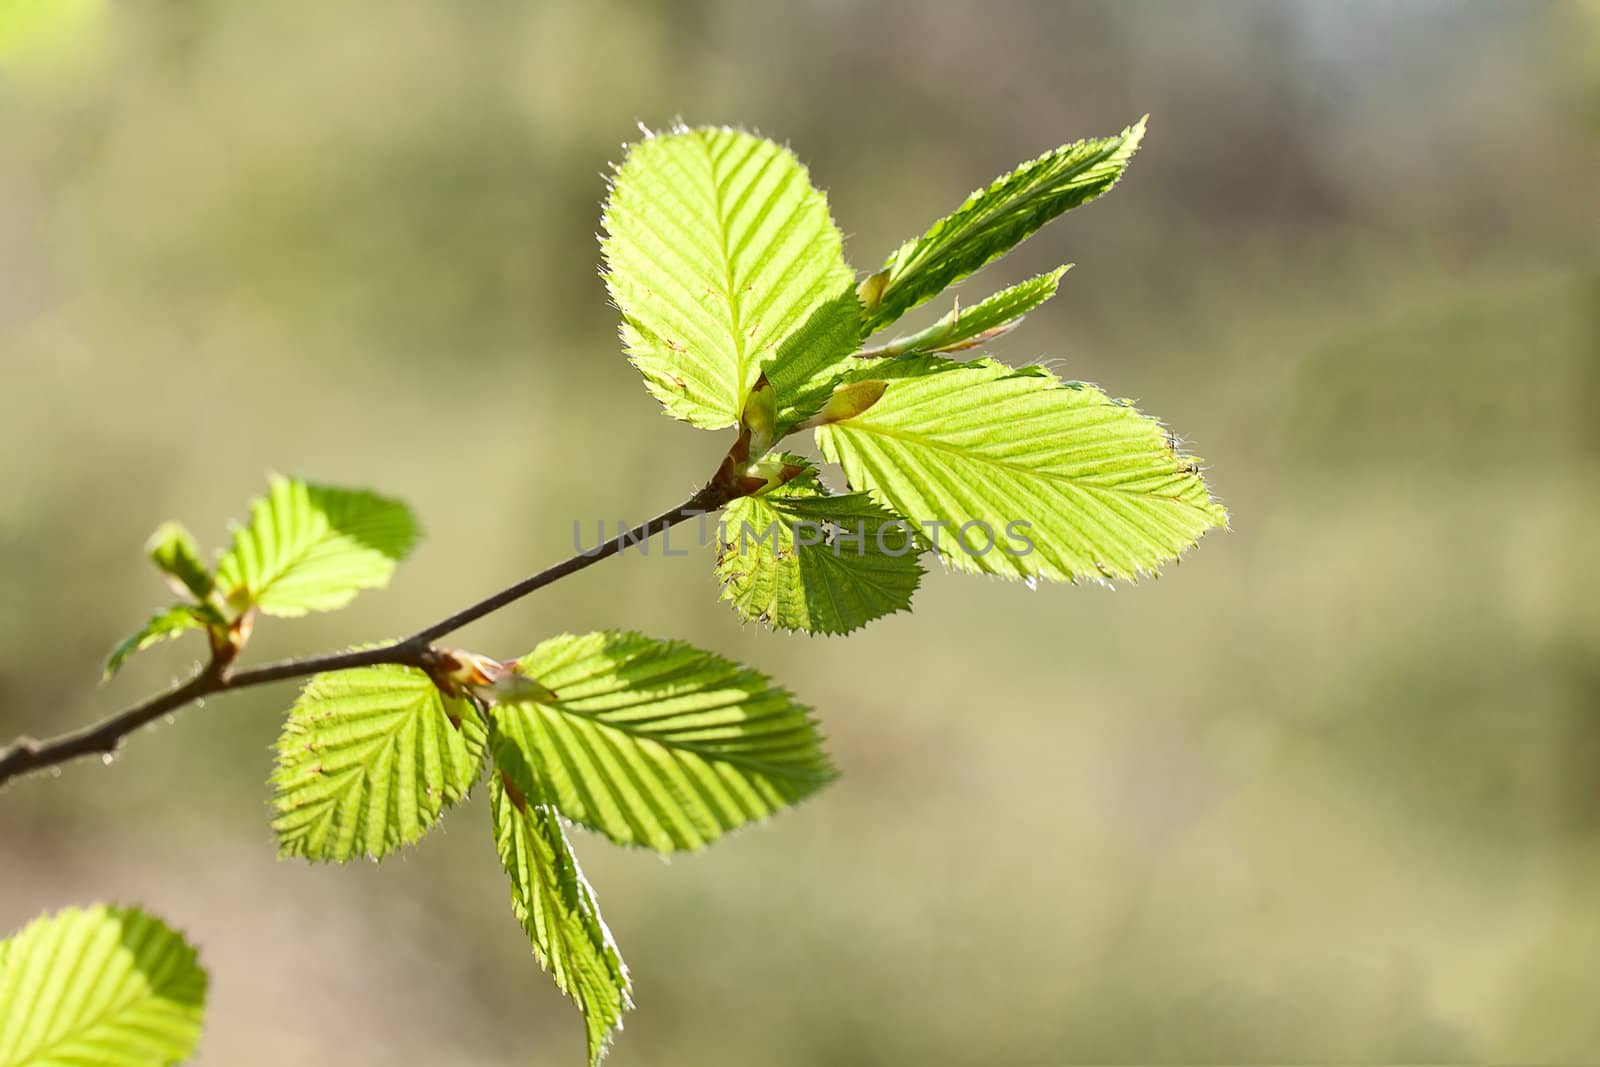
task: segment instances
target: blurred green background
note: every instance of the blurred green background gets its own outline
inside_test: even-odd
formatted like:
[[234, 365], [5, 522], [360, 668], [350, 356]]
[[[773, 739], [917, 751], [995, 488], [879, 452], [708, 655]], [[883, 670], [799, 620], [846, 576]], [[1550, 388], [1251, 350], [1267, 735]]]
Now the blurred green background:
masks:
[[[640, 520], [684, 498], [728, 444], [663, 417], [619, 352], [594, 240], [606, 168], [641, 123], [738, 123], [790, 143], [826, 190], [859, 269], [1015, 161], [1152, 113], [1147, 145], [1114, 195], [1068, 216], [970, 285], [973, 296], [1070, 259], [1062, 294], [997, 349], [1137, 399], [1203, 455], [1235, 522], [1158, 581], [1124, 589], [1024, 587], [933, 573], [906, 614], [843, 641], [766, 634], [718, 603], [708, 555], [615, 559], [468, 630], [471, 647], [512, 656], [555, 631], [624, 626], [692, 641], [768, 669], [820, 710], [843, 780], [803, 808], [671, 865], [581, 836], [578, 848], [638, 984], [613, 1064], [1040, 1064], [1079, 1061], [1593, 1061], [1600, 1040], [1600, 331], [1600, 5], [1573, 3], [774, 3], [72, 2], [82, 20], [44, 43], [0, 45], [0, 735], [54, 733], [101, 716], [182, 674], [197, 650], [170, 645], [98, 687], [102, 655], [164, 597], [139, 548], [158, 521], [178, 516], [214, 546], [272, 469], [380, 489], [413, 502], [430, 535], [391, 587], [334, 616], [260, 626], [252, 657], [305, 652], [410, 629], [571, 551], [573, 519]], [[534, 963], [510, 913], [480, 794], [418, 847], [376, 868], [276, 863], [267, 819], [269, 752], [292, 687], [213, 700], [135, 738], [118, 759], [18, 782], [0, 794], [0, 930], [67, 903], [112, 899], [147, 904], [194, 936], [214, 977], [203, 1064], [580, 1063], [581, 1024]]]

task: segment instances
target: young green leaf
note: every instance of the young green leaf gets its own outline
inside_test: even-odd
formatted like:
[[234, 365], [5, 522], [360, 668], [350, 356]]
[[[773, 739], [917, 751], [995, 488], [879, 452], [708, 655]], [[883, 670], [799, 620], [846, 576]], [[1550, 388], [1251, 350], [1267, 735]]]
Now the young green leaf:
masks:
[[212, 576], [200, 559], [198, 546], [189, 531], [177, 522], [168, 522], [159, 527], [147, 542], [146, 550], [152, 562], [173, 583], [174, 591], [181, 595], [187, 592], [200, 602], [206, 602], [213, 588]]
[[1108, 191], [1123, 173], [1144, 136], [1144, 119], [1116, 136], [1067, 144], [1021, 166], [974, 193], [952, 214], [938, 221], [921, 237], [908, 241], [888, 258], [883, 269], [865, 280], [858, 289], [867, 313], [866, 333], [889, 325], [903, 314], [1013, 248], [1055, 217]]
[[[650, 137], [632, 146], [616, 173], [603, 217], [606, 283], [623, 316], [622, 336], [629, 356], [645, 377], [647, 386], [671, 415], [708, 430], [736, 424], [763, 368], [783, 364], [786, 381], [811, 379], [828, 367], [842, 368], [859, 338], [859, 316], [851, 290], [854, 275], [842, 258], [842, 237], [830, 218], [825, 197], [811, 185], [806, 170], [789, 150], [749, 134], [724, 128], [703, 128]], [[797, 332], [803, 343], [781, 348]]]
[[418, 539], [418, 527], [412, 513], [403, 503], [365, 491], [330, 487], [274, 476], [267, 496], [254, 502], [250, 524], [236, 530], [232, 546], [219, 563], [216, 576], [217, 586], [229, 605], [238, 610], [254, 607], [270, 615], [291, 616], [343, 607], [360, 590], [385, 585], [399, 560], [408, 553]]
[[174, 638], [191, 629], [205, 629], [207, 625], [201, 610], [196, 605], [178, 604], [152, 616], [141, 628], [120, 642], [108, 657], [102, 676], [106, 681], [114, 676], [129, 656], [164, 641]]
[[[848, 633], [879, 617], [907, 609], [924, 570], [917, 558], [927, 548], [916, 529], [875, 502], [864, 492], [832, 496], [820, 483], [814, 468], [773, 490], [734, 501], [723, 511], [716, 573], [723, 584], [723, 596], [747, 619], [765, 622], [781, 629], [830, 634]], [[804, 463], [797, 456], [784, 459]]]
[[817, 441], [827, 459], [841, 464], [851, 485], [869, 489], [888, 507], [933, 532], [939, 554], [955, 569], [1029, 579], [1137, 578], [1178, 557], [1208, 529], [1226, 523], [1226, 510], [1211, 498], [1195, 459], [1180, 455], [1159, 422], [1083, 383], [1063, 383], [1038, 367], [1017, 371], [988, 359], [960, 363], [933, 357], [907, 357], [876, 363], [856, 373], [889, 381], [882, 399], [858, 417], [818, 428]]
[[776, 395], [777, 416], [775, 440], [784, 436], [825, 404], [838, 380], [856, 361], [852, 359], [861, 339], [862, 309], [853, 291], [848, 288], [841, 294], [821, 307], [798, 329], [783, 341], [775, 358], [766, 368], [766, 375]]
[[200, 1031], [208, 980], [192, 947], [158, 919], [135, 909], [99, 905], [88, 909], [69, 909], [35, 920], [0, 945], [0, 1067], [60, 1067], [89, 1063], [122, 1067], [163, 1067], [185, 1060], [194, 1050]]
[[277, 765], [271, 780], [276, 789], [274, 826], [281, 856], [299, 855], [313, 861], [343, 861], [362, 854], [378, 858], [419, 839], [449, 806], [464, 798], [480, 776], [486, 727], [470, 699], [443, 696], [423, 670], [397, 665], [380, 665], [316, 675], [306, 686], [293, 708], [277, 744]]
[[513, 910], [529, 938], [537, 959], [564, 993], [573, 999], [584, 1016], [590, 1067], [601, 1060], [624, 1012], [632, 1007], [629, 975], [553, 808], [544, 797], [530, 768], [520, 767], [491, 776], [491, 807], [498, 853], [510, 880]]
[[948, 353], [975, 348], [1016, 328], [1025, 314], [1054, 296], [1060, 279], [1071, 265], [1064, 265], [1048, 273], [1040, 275], [994, 294], [973, 306], [965, 308], [959, 306], [930, 326], [914, 334], [895, 338], [883, 346], [860, 353], [864, 357], [885, 357], [912, 354]]
[[545, 776], [554, 803], [566, 817], [621, 844], [642, 845], [664, 853], [701, 847], [725, 832], [767, 816], [810, 795], [833, 777], [808, 710], [761, 674], [681, 643], [655, 640], [633, 633], [592, 633], [584, 636], [562, 635], [543, 642], [519, 662], [524, 672], [557, 694], [554, 699], [500, 704], [493, 708], [496, 762], [504, 769], [510, 752]]

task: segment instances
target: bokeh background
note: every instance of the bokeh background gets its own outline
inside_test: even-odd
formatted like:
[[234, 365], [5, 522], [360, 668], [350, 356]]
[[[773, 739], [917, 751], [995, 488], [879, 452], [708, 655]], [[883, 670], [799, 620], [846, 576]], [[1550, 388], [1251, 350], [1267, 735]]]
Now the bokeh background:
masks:
[[[1071, 260], [1061, 295], [997, 348], [1014, 363], [1046, 359], [1162, 416], [1204, 457], [1235, 522], [1159, 580], [1125, 589], [1024, 587], [932, 573], [916, 608], [846, 640], [781, 636], [744, 625], [717, 598], [708, 555], [615, 559], [472, 628], [465, 643], [508, 656], [557, 631], [626, 626], [695, 642], [770, 670], [820, 710], [843, 780], [803, 808], [672, 864], [580, 836], [580, 854], [636, 977], [638, 1002], [610, 1062], [629, 1064], [1040, 1064], [1082, 1061], [1585, 1061], [1600, 1042], [1600, 300], [1600, 7], [1592, 3], [753, 3], [134, 2], [64, 0], [68, 26], [0, 42], [0, 736], [53, 733], [99, 717], [182, 674], [197, 649], [173, 644], [98, 686], [102, 655], [164, 597], [139, 548], [160, 520], [177, 516], [215, 546], [271, 470], [378, 488], [413, 502], [430, 535], [391, 587], [334, 616], [260, 626], [252, 656], [291, 654], [406, 631], [571, 551], [573, 520], [640, 520], [686, 496], [728, 444], [663, 417], [621, 354], [596, 264], [602, 176], [639, 123], [734, 122], [787, 141], [812, 167], [862, 269], [998, 172], [1049, 147], [1152, 115], [1147, 145], [1114, 195], [1070, 215], [968, 285], [973, 296]], [[65, 904], [110, 899], [146, 904], [190, 932], [214, 975], [202, 1064], [572, 1064], [582, 1061], [579, 1019], [536, 967], [509, 911], [481, 793], [417, 847], [383, 864], [334, 868], [275, 861], [268, 817], [270, 748], [293, 688], [216, 699], [136, 737], [117, 760], [17, 782], [0, 794], [0, 930]]]

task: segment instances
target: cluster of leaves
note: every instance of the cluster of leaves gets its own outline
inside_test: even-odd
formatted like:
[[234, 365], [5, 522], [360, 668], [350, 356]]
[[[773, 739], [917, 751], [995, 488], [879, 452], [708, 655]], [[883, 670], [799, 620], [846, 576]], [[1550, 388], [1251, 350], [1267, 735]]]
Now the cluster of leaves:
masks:
[[[627, 632], [551, 637], [512, 665], [467, 663], [454, 676], [438, 679], [415, 667], [383, 665], [318, 676], [296, 701], [278, 746], [275, 828], [282, 854], [336, 862], [364, 855], [379, 858], [416, 840], [479, 781], [490, 763], [492, 830], [502, 863], [511, 881], [513, 907], [541, 962], [585, 1014], [592, 1057], [597, 1058], [630, 1002], [628, 975], [562, 827], [562, 818], [620, 843], [667, 853], [700, 848], [723, 834], [805, 798], [832, 778], [808, 709], [756, 672], [686, 645]], [[496, 666], [537, 684], [507, 684], [493, 677]]]
[[[882, 269], [857, 284], [824, 198], [791, 153], [770, 142], [730, 129], [681, 130], [636, 144], [615, 176], [603, 223], [607, 283], [623, 317], [622, 342], [669, 414], [705, 429], [738, 426], [748, 446], [746, 476], [760, 488], [728, 509], [718, 563], [725, 596], [745, 617], [812, 633], [843, 633], [908, 605], [922, 572], [918, 551], [885, 551], [877, 532], [889, 525], [908, 532], [955, 570], [1035, 581], [1135, 579], [1153, 573], [1227, 518], [1202, 481], [1198, 460], [1181, 454], [1161, 424], [1084, 382], [1063, 382], [1041, 367], [1011, 368], [987, 358], [953, 358], [1015, 328], [1022, 316], [1054, 295], [1066, 265], [953, 311], [926, 327], [865, 350], [861, 342], [1009, 250], [1059, 214], [1106, 192], [1120, 176], [1144, 135], [1142, 122], [1113, 137], [1065, 145], [1000, 178], [891, 254]], [[851, 491], [833, 496], [809, 462], [772, 449], [785, 436], [808, 428], [825, 458], [841, 466]]]
[[[1056, 292], [1065, 265], [869, 349], [862, 342], [1024, 240], [1054, 217], [1109, 190], [1143, 137], [1142, 122], [1112, 137], [1059, 147], [980, 190], [858, 283], [825, 200], [787, 149], [735, 129], [681, 129], [634, 144], [615, 174], [604, 215], [605, 282], [622, 314], [622, 341], [651, 392], [671, 415], [705, 429], [736, 427], [738, 438], [711, 484], [724, 511], [715, 572], [739, 614], [785, 629], [837, 635], [908, 606], [930, 551], [952, 569], [1026, 580], [1137, 579], [1176, 557], [1227, 516], [1161, 425], [1090, 385], [984, 358], [955, 358], [1005, 332]], [[487, 777], [494, 842], [511, 884], [512, 907], [542, 965], [585, 1015], [590, 1061], [598, 1061], [632, 999], [628, 974], [567, 838], [568, 824], [663, 854], [695, 849], [809, 796], [833, 777], [809, 710], [761, 674], [689, 646], [624, 631], [554, 636], [510, 662], [454, 649], [313, 676], [293, 706], [276, 751], [274, 827], [282, 854], [320, 862], [384, 856], [417, 840]], [[215, 670], [226, 671], [246, 642], [257, 614], [292, 616], [340, 607], [360, 590], [384, 583], [418, 536], [406, 506], [374, 494], [277, 478], [214, 568], [205, 566], [189, 533], [169, 524], [150, 541], [150, 557], [181, 597], [112, 653], [108, 676], [133, 652], [192, 629], [206, 633]], [[846, 491], [831, 492], [814, 463], [777, 445], [805, 429], [845, 475]], [[1002, 547], [997, 532], [1026, 531]]]
[[[626, 970], [568, 840], [565, 823], [580, 825], [620, 844], [669, 853], [698, 849], [725, 833], [799, 802], [833, 778], [809, 709], [764, 676], [707, 651], [626, 631], [553, 636], [516, 661], [504, 662], [461, 650], [437, 650], [423, 667], [389, 662], [311, 677], [289, 714], [277, 747], [274, 826], [281, 854], [319, 862], [382, 857], [417, 840], [488, 776], [493, 839], [511, 883], [512, 906], [540, 961], [585, 1016], [591, 1061], [597, 1061], [632, 1000]], [[383, 584], [417, 538], [417, 525], [405, 505], [373, 494], [276, 477], [215, 567], [205, 567], [192, 537], [174, 525], [163, 526], [150, 541], [150, 559], [185, 599], [159, 614], [113, 652], [108, 673], [138, 649], [193, 628], [207, 633], [215, 663], [231, 663], [249, 637], [256, 613], [291, 616], [343, 606], [361, 589]]]
[[418, 525], [409, 509], [400, 502], [363, 491], [327, 487], [274, 476], [267, 495], [253, 504], [251, 521], [235, 530], [231, 547], [212, 570], [202, 562], [194, 537], [179, 523], [163, 523], [145, 546], [149, 557], [181, 600], [156, 614], [112, 651], [104, 671], [110, 679], [131, 654], [191, 630], [205, 630], [218, 663], [231, 663], [248, 639], [257, 612], [287, 618], [344, 607], [360, 590], [384, 585], [419, 537]]

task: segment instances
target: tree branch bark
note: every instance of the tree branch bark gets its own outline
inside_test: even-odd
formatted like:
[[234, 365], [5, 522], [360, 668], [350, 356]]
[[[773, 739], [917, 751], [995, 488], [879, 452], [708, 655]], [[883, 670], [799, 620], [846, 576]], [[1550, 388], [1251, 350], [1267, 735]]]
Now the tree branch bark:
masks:
[[332, 671], [383, 664], [425, 667], [435, 641], [587, 567], [619, 553], [625, 545], [642, 543], [679, 523], [721, 507], [737, 494], [722, 471], [718, 476], [683, 503], [584, 553], [579, 553], [499, 591], [424, 628], [405, 639], [374, 648], [294, 658], [237, 671], [215, 657], [188, 680], [93, 725], [43, 741], [22, 737], [0, 752], [0, 788], [13, 779], [90, 755], [113, 755], [126, 737], [157, 719], [206, 696]]

